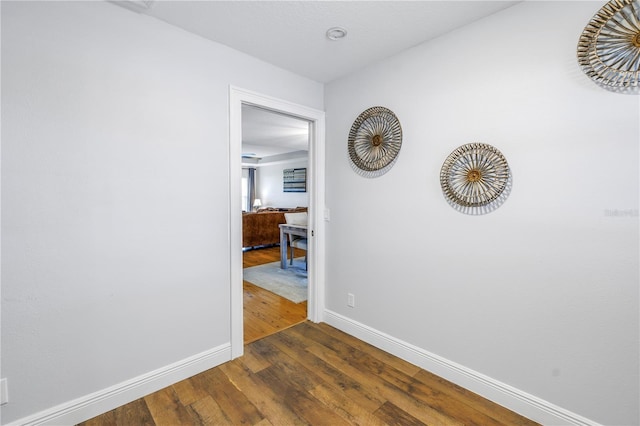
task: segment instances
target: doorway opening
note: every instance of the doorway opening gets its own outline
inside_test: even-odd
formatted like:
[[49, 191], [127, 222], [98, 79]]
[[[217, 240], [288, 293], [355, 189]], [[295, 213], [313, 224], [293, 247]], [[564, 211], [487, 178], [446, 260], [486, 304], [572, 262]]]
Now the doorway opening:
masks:
[[[307, 316], [308, 281], [307, 250], [286, 247], [290, 236], [285, 235], [285, 243], [281, 242], [279, 226], [297, 218], [306, 225], [311, 191], [306, 184], [306, 173], [309, 167], [309, 136], [310, 124], [308, 120], [253, 105], [242, 104], [242, 204], [243, 296], [244, 344], [250, 343], [305, 321]], [[296, 245], [306, 246], [307, 236], [294, 236]]]
[[[308, 196], [308, 237], [307, 276], [308, 286], [307, 295], [306, 318], [314, 322], [322, 322], [324, 307], [324, 221], [318, 218], [324, 218], [324, 112], [318, 110], [237, 88], [230, 87], [230, 145], [229, 149], [230, 175], [230, 210], [231, 316], [231, 354], [233, 359], [243, 354], [244, 342], [244, 296], [243, 275], [242, 212], [243, 208], [242, 185], [243, 112], [256, 109], [304, 121], [308, 129], [308, 135], [306, 143], [308, 147], [308, 166], [306, 172], [306, 188]], [[254, 206], [245, 201], [245, 209]], [[279, 248], [275, 247], [275, 251], [279, 252]]]

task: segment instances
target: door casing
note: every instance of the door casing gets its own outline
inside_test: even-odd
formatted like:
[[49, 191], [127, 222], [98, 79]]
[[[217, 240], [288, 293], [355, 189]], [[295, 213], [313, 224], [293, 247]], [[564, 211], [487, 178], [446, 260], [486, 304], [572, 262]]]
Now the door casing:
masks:
[[251, 105], [303, 119], [310, 123], [309, 136], [309, 169], [307, 174], [309, 193], [309, 237], [307, 318], [314, 322], [320, 322], [324, 320], [325, 260], [325, 229], [324, 225], [325, 209], [325, 115], [323, 111], [290, 102], [232, 86], [230, 86], [229, 99], [229, 191], [230, 221], [229, 236], [230, 258], [230, 296], [231, 352], [232, 359], [242, 355], [244, 347], [243, 318], [242, 247], [242, 196], [241, 189], [242, 167], [241, 153], [242, 145], [242, 104]]

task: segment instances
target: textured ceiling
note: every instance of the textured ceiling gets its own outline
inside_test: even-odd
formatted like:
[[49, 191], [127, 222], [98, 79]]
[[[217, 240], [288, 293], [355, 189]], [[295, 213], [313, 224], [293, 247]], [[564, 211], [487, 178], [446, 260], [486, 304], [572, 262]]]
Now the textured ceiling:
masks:
[[255, 107], [244, 105], [242, 109], [242, 137], [243, 143], [242, 150], [243, 156], [263, 158], [299, 151], [308, 151], [309, 123], [304, 120]]
[[[503, 9], [517, 3], [513, 1], [268, 1], [150, 1], [127, 2], [141, 5], [142, 12], [176, 26], [319, 82], [325, 83]], [[347, 38], [339, 41], [331, 41], [326, 36], [326, 30], [336, 26], [344, 27], [348, 32]]]

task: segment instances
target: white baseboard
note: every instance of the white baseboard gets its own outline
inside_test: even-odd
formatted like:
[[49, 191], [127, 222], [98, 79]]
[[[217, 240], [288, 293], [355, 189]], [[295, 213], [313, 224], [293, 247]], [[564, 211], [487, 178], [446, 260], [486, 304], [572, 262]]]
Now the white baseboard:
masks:
[[163, 388], [221, 364], [231, 359], [231, 344], [225, 344], [137, 377], [97, 392], [82, 397], [18, 420], [9, 425], [31, 426], [40, 425], [73, 425], [89, 419], [159, 390]]
[[599, 424], [567, 410], [463, 366], [367, 326], [330, 310], [324, 310], [324, 321], [328, 324], [383, 350], [482, 396], [530, 419], [545, 425], [566, 425], [599, 426]]

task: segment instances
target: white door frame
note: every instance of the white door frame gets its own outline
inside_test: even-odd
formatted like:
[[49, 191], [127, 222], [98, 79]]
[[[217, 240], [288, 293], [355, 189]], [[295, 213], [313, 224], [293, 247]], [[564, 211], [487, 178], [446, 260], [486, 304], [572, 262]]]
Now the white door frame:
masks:
[[243, 321], [242, 244], [242, 194], [241, 189], [242, 167], [241, 153], [242, 143], [242, 104], [252, 105], [304, 119], [310, 122], [309, 143], [309, 169], [307, 177], [311, 195], [309, 199], [309, 236], [310, 248], [308, 260], [308, 294], [307, 317], [314, 322], [320, 322], [324, 320], [325, 255], [324, 223], [325, 201], [325, 113], [321, 111], [232, 86], [230, 86], [229, 128], [230, 222], [229, 240], [230, 252], [230, 275], [231, 353], [232, 359], [242, 355], [244, 348]]

